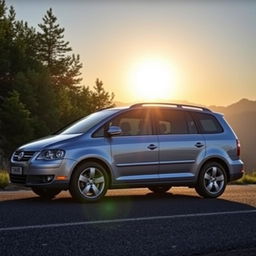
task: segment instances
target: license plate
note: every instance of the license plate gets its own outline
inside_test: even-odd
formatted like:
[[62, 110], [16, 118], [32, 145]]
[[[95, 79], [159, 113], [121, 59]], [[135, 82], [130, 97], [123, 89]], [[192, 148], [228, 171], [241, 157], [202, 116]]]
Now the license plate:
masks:
[[22, 175], [22, 167], [20, 167], [14, 166], [16, 167], [11, 167], [11, 174], [20, 175]]

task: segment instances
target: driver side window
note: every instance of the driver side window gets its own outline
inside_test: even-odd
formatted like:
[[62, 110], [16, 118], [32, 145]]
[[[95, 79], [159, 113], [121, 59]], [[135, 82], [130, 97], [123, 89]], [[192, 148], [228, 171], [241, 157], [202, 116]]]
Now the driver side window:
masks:
[[151, 135], [152, 133], [152, 127], [150, 119], [149, 111], [145, 110], [133, 110], [122, 114], [113, 119], [109, 124], [109, 126], [118, 126], [121, 128], [122, 132], [120, 136], [134, 136], [147, 135]]
[[118, 126], [121, 128], [122, 132], [119, 136], [133, 136], [148, 135], [152, 135], [152, 126], [150, 118], [149, 111], [148, 111], [144, 109], [142, 110], [132, 110], [128, 112], [123, 113], [114, 118], [94, 133], [93, 137], [103, 137], [104, 135], [104, 131], [105, 131], [111, 126]]

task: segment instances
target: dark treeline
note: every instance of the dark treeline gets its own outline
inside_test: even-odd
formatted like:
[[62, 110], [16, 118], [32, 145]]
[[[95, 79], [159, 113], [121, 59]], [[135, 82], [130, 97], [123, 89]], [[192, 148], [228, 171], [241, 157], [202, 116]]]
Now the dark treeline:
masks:
[[31, 27], [24, 21], [17, 20], [15, 16], [15, 11], [13, 7], [8, 8], [3, 0], [0, 0], [0, 137], [0, 145], [2, 157], [6, 157], [18, 146], [26, 142], [49, 134], [70, 122], [79, 118], [87, 115], [99, 109], [112, 106], [114, 95], [109, 93], [104, 90], [103, 84], [98, 78], [93, 89], [81, 85], [81, 72], [82, 64], [78, 55], [73, 54], [69, 42], [64, 40], [64, 29], [58, 24], [56, 16], [54, 16], [52, 9], [48, 10], [37, 28]]

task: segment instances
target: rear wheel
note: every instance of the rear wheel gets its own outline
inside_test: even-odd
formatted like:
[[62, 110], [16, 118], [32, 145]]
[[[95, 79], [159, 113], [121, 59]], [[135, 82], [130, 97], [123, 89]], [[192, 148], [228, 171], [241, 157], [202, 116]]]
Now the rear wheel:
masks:
[[106, 171], [103, 166], [95, 162], [88, 162], [81, 165], [77, 168], [72, 176], [70, 186], [70, 192], [73, 198], [80, 202], [94, 202], [100, 200], [105, 194], [107, 190], [109, 182], [108, 176]]
[[171, 189], [171, 186], [167, 185], [161, 185], [157, 186], [149, 186], [148, 189], [155, 193], [164, 193]]
[[49, 200], [53, 198], [62, 191], [59, 189], [54, 189], [44, 188], [32, 187], [32, 191], [43, 199], [47, 199]]
[[203, 166], [202, 170], [200, 172], [197, 185], [195, 188], [198, 194], [206, 198], [215, 198], [221, 195], [225, 190], [227, 182], [227, 175], [225, 169], [220, 163], [216, 162], [210, 162]]

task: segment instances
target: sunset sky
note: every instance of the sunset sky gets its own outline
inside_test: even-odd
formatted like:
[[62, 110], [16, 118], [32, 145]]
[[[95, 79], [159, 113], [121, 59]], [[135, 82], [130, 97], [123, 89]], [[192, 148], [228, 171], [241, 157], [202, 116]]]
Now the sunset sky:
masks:
[[114, 92], [116, 101], [129, 102], [151, 100], [184, 100], [198, 104], [211, 105], [228, 105], [242, 98], [256, 99], [256, 1], [219, 1], [199, 1], [194, 0], [186, 1], [155, 1], [151, 0], [145, 1], [122, 1], [114, 0], [82, 1], [46, 0], [42, 1], [24, 0], [6, 0], [7, 5], [13, 5], [17, 13], [17, 18], [28, 21], [30, 25], [36, 26], [41, 20], [47, 9], [52, 8], [61, 26], [66, 28], [65, 38], [69, 41], [75, 53], [79, 53], [83, 64], [83, 83], [92, 87], [96, 78], [102, 79], [106, 90]]

